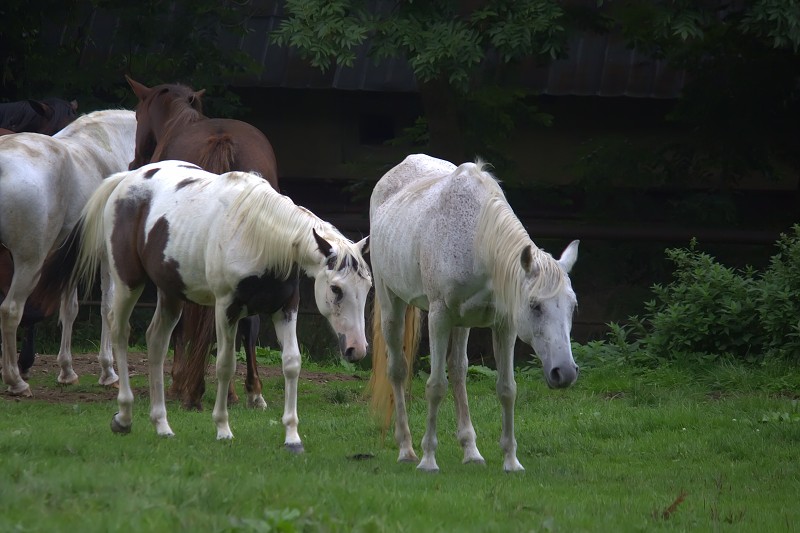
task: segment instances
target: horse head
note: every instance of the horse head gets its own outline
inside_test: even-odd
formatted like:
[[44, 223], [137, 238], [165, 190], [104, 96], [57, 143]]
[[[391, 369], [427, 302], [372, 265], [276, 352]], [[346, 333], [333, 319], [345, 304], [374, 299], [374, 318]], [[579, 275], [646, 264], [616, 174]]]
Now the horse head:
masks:
[[78, 104], [76, 100], [68, 101], [57, 98], [48, 98], [42, 101], [36, 100], [27, 100], [31, 107], [39, 117], [39, 120], [34, 131], [48, 135], [53, 135], [65, 127], [77, 118], [77, 112]]
[[136, 107], [137, 126], [135, 156], [128, 169], [133, 170], [151, 162], [157, 147], [169, 130], [176, 117], [187, 113], [193, 117], [202, 116], [202, 97], [206, 90], [195, 91], [191, 88], [181, 84], [162, 84], [151, 88], [126, 76], [128, 82], [139, 101]]
[[[542, 264], [533, 260], [531, 248], [526, 246], [521, 255], [520, 261], [525, 274], [523, 285], [524, 297], [520, 299], [516, 320], [519, 337], [533, 347], [543, 366], [543, 370], [547, 384], [552, 388], [567, 388], [577, 380], [578, 368], [572, 356], [570, 336], [573, 315], [577, 302], [568, 274], [577, 259], [579, 240], [570, 243], [557, 261], [557, 266], [552, 268], [546, 273]], [[554, 281], [542, 283], [544, 276], [552, 276]], [[542, 286], [549, 286], [544, 291]]]
[[338, 337], [340, 350], [344, 359], [351, 362], [358, 361], [366, 355], [368, 346], [365, 334], [365, 308], [367, 296], [372, 285], [370, 272], [362, 256], [368, 252], [369, 236], [351, 246], [351, 250], [341, 249], [334, 243], [321, 237], [314, 229], [313, 233], [323, 258], [324, 265], [315, 277], [315, 300], [320, 313], [328, 320]]

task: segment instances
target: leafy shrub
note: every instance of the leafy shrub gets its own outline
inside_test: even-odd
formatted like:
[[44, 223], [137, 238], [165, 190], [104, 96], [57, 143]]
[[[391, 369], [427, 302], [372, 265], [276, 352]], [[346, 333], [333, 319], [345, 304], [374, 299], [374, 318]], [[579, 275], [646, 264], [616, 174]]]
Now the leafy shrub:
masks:
[[792, 357], [800, 361], [800, 225], [795, 225], [790, 234], [782, 234], [777, 244], [778, 252], [771, 259], [770, 263], [761, 280], [761, 288], [757, 304], [758, 318], [765, 335], [765, 349], [769, 354]]
[[800, 235], [800, 225], [795, 225], [789, 235], [781, 235], [777, 251], [765, 272], [760, 273], [751, 268], [735, 269], [724, 266], [709, 255], [698, 250], [695, 240], [686, 249], [667, 249], [666, 256], [675, 266], [672, 281], [665, 286], [656, 285], [652, 288], [655, 298], [645, 304], [646, 314], [641, 318], [632, 316], [626, 325], [611, 324], [608, 344], [616, 349], [618, 355], [631, 362], [637, 363], [670, 360], [697, 361], [724, 357], [753, 362], [771, 356], [800, 360]]

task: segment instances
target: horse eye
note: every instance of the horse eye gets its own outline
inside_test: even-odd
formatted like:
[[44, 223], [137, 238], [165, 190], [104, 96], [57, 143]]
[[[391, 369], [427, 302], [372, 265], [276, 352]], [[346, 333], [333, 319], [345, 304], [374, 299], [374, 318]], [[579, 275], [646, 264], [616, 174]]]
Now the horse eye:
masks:
[[339, 286], [335, 285], [331, 285], [330, 290], [331, 288], [331, 292], [335, 295], [337, 300], [341, 299], [343, 295], [343, 291], [342, 290]]
[[541, 304], [537, 303], [532, 303], [531, 306], [531, 310], [536, 314], [541, 314]]

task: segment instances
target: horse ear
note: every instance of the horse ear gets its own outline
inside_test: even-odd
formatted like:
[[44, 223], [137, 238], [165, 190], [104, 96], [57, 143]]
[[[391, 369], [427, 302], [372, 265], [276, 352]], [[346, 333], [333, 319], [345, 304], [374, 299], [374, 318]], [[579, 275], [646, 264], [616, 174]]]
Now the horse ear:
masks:
[[565, 249], [562, 253], [558, 261], [561, 266], [565, 271], [565, 272], [569, 273], [572, 268], [577, 260], [578, 256], [578, 249], [580, 241], [578, 240], [573, 240]]
[[356, 247], [359, 249], [362, 256], [369, 253], [369, 235], [356, 243]]
[[39, 115], [43, 117], [48, 120], [52, 118], [53, 114], [53, 110], [50, 106], [43, 102], [36, 100], [29, 99], [28, 102], [32, 109]]
[[532, 250], [530, 246], [526, 246], [522, 251], [520, 257], [520, 262], [522, 267], [525, 272], [529, 274], [534, 276], [538, 275], [539, 271], [538, 267], [533, 262], [532, 254]]
[[149, 96], [151, 89], [140, 83], [125, 75], [125, 77], [137, 98], [141, 101], [145, 100]]
[[201, 100], [206, 91], [205, 89], [203, 89], [194, 92], [189, 98], [189, 102], [194, 108], [195, 106], [199, 108], [202, 104], [201, 105]]
[[312, 228], [313, 235], [317, 243], [318, 247], [320, 251], [324, 256], [324, 257], [329, 258], [334, 255], [332, 245], [318, 234], [315, 229]]
[[73, 111], [77, 112], [78, 108], [78, 104], [77, 100], [73, 100], [69, 102], [70, 106], [71, 107]]

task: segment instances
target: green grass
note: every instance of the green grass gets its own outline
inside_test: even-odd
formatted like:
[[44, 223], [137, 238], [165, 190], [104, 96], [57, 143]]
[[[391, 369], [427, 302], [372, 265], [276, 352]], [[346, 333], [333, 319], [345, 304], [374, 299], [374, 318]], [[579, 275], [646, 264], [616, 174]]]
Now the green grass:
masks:
[[[0, 531], [654, 531], [792, 531], [800, 521], [800, 469], [796, 460], [800, 444], [800, 426], [796, 394], [800, 389], [798, 368], [718, 366], [637, 370], [606, 362], [584, 370], [578, 384], [568, 391], [548, 391], [536, 369], [518, 373], [517, 437], [524, 474], [505, 475], [498, 443], [500, 420], [491, 372], [471, 371], [469, 389], [473, 419], [487, 466], [460, 465], [461, 451], [453, 436], [455, 426], [452, 395], [442, 405], [439, 427], [438, 475], [417, 472], [413, 465], [396, 464], [397, 449], [391, 437], [384, 441], [361, 396], [366, 381], [301, 382], [299, 399], [300, 429], [307, 453], [296, 457], [282, 450], [282, 378], [265, 382], [266, 412], [253, 412], [240, 405], [231, 407], [232, 442], [216, 442], [208, 396], [205, 413], [184, 412], [174, 402], [167, 405], [175, 438], [158, 439], [147, 417], [148, 398], [136, 397], [132, 435], [114, 436], [108, 427], [116, 402], [56, 404], [0, 397]], [[412, 433], [418, 454], [427, 410], [423, 379], [414, 380], [410, 410]], [[33, 380], [32, 388], [54, 387], [51, 378]], [[86, 375], [79, 386], [92, 390], [95, 377]]]

